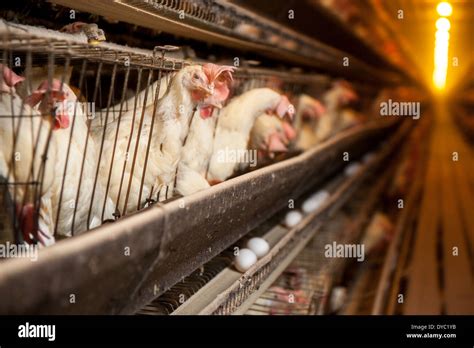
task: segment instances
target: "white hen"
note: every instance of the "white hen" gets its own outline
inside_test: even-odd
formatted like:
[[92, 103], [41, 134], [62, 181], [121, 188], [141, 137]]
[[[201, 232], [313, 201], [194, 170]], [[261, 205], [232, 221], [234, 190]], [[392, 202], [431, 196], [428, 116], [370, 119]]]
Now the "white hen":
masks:
[[[159, 86], [158, 95], [158, 99], [162, 98], [167, 90], [170, 80], [173, 74], [169, 73], [163, 77], [158, 81], [156, 81], [146, 88], [137, 94], [123, 101], [109, 107], [109, 115], [107, 121], [109, 124], [119, 118], [120, 112], [125, 113], [129, 113], [136, 109], [139, 114], [144, 106], [147, 107], [152, 106], [156, 99], [155, 94]], [[91, 121], [91, 127], [93, 128], [105, 126], [107, 108], [104, 109], [96, 110], [95, 116]], [[135, 122], [139, 123], [139, 117], [137, 117]], [[145, 95], [147, 99], [145, 102]]]
[[257, 88], [246, 92], [239, 96], [233, 98], [227, 106], [221, 110], [216, 131], [211, 159], [207, 178], [210, 182], [215, 183], [223, 181], [230, 177], [242, 162], [242, 153], [246, 151], [249, 142], [250, 132], [257, 117], [265, 113], [275, 113], [282, 118], [286, 114], [292, 114], [294, 109], [289, 102], [287, 97], [278, 93], [271, 89], [267, 88]]
[[331, 89], [324, 94], [323, 98], [326, 108], [326, 112], [319, 122], [316, 133], [318, 141], [323, 141], [336, 133], [352, 124], [350, 120], [352, 113], [344, 111], [346, 106], [351, 102], [357, 100], [358, 96], [349, 83], [345, 81], [336, 81]]
[[0, 65], [3, 76], [0, 92], [0, 138], [2, 142], [0, 149], [0, 175], [13, 185], [9, 186], [9, 190], [15, 205], [19, 227], [23, 235], [23, 240], [29, 243], [36, 241], [43, 245], [54, 244], [51, 206], [48, 199], [51, 194], [51, 189], [56, 179], [55, 165], [58, 148], [57, 142], [52, 130], [52, 120], [42, 116], [17, 95], [15, 87], [25, 79], [15, 74], [7, 67]]
[[209, 71], [209, 75], [214, 76], [214, 94], [205, 99], [199, 110], [196, 111], [192, 119], [188, 135], [182, 151], [182, 157], [178, 167], [176, 186], [176, 191], [181, 195], [185, 196], [207, 188], [210, 186], [206, 179], [206, 174], [213, 148], [213, 142], [218, 113], [214, 111], [214, 107], [221, 108], [223, 103], [228, 97], [230, 92], [229, 85], [232, 81], [233, 68], [229, 66], [209, 66], [215, 71]]
[[[53, 79], [50, 89], [50, 97], [48, 97], [48, 82], [44, 81], [28, 100], [31, 105], [39, 104], [38, 109], [43, 114], [54, 113], [62, 123], [60, 128], [54, 134], [59, 147], [56, 159], [56, 177], [51, 192], [51, 203], [56, 234], [62, 236], [70, 236], [74, 233], [82, 232], [100, 225], [103, 219], [100, 212], [105, 200], [105, 208], [104, 219], [113, 219], [114, 207], [111, 200], [106, 198], [101, 184], [94, 186], [94, 180], [96, 169], [97, 147], [94, 140], [90, 137], [87, 125], [87, 117], [75, 94], [67, 84], [61, 85], [61, 81]], [[58, 95], [64, 96], [59, 99]]]
[[316, 99], [304, 94], [299, 96], [297, 103], [295, 119], [295, 129], [297, 133], [296, 145], [297, 149], [306, 150], [315, 145], [318, 141], [316, 134], [316, 131], [321, 117], [324, 116], [326, 111], [323, 105]]
[[295, 131], [289, 123], [273, 115], [263, 114], [257, 118], [251, 131], [250, 138], [249, 149], [258, 151], [259, 160], [266, 158], [274, 158], [275, 154], [280, 153], [288, 152], [288, 146], [295, 137], [296, 135]]
[[172, 197], [177, 166], [181, 156], [181, 151], [184, 140], [188, 132], [190, 118], [197, 106], [201, 102], [208, 96], [214, 93], [212, 76], [208, 76], [206, 68], [198, 65], [191, 65], [180, 70], [172, 79], [165, 94], [158, 102], [155, 110], [155, 105], [151, 105], [145, 108], [143, 114], [126, 113], [120, 118], [102, 128], [95, 128], [92, 135], [99, 142], [105, 130], [105, 135], [99, 171], [99, 178], [104, 184], [120, 212], [124, 213], [141, 208], [147, 199], [151, 199], [161, 201]]

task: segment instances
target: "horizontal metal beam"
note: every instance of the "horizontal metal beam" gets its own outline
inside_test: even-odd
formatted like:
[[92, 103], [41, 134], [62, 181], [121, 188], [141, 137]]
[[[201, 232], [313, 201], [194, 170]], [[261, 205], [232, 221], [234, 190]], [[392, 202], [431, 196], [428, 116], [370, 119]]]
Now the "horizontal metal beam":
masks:
[[[212, 43], [244, 51], [256, 52], [264, 56], [274, 60], [284, 61], [324, 70], [343, 77], [360, 79], [366, 81], [390, 83], [399, 83], [401, 78], [398, 74], [378, 69], [347, 53], [292, 30], [227, 1], [215, 1], [214, 6], [221, 8], [220, 13], [230, 16], [234, 20], [241, 18], [245, 18], [269, 34], [278, 35], [284, 40], [289, 40], [296, 44], [296, 48], [286, 48], [277, 43], [271, 43], [263, 38], [257, 39], [241, 36], [235, 28], [225, 26], [225, 22], [220, 24], [188, 14], [187, 9], [178, 10], [178, 2], [171, 4], [150, 1], [110, 0], [93, 1], [79, 0], [50, 0], [54, 3], [71, 8], [103, 16], [112, 19], [205, 42]], [[350, 59], [350, 69], [342, 65], [345, 57]], [[211, 10], [202, 8], [208, 18], [214, 14]], [[197, 2], [195, 8], [201, 4]]]

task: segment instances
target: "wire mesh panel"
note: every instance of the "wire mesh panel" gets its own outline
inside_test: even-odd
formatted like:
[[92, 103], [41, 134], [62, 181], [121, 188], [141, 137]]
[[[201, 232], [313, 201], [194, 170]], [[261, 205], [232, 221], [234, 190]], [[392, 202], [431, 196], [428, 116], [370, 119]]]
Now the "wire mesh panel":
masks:
[[[2, 138], [0, 171], [2, 192], [2, 205], [5, 209], [2, 227], [2, 239], [21, 243], [49, 245], [59, 238], [68, 237], [98, 226], [105, 221], [114, 219], [128, 212], [117, 206], [122, 197], [128, 198], [131, 184], [124, 172], [129, 169], [120, 164], [130, 162], [133, 166], [137, 160], [138, 151], [148, 151], [152, 133], [148, 137], [142, 136], [143, 120], [148, 113], [152, 113], [157, 101], [165, 92], [172, 72], [184, 66], [181, 62], [164, 58], [168, 47], [161, 47], [147, 55], [120, 51], [114, 45], [102, 46], [93, 45], [79, 34], [64, 34], [37, 28], [2, 23], [0, 30], [1, 65], [0, 126]], [[113, 166], [122, 173], [119, 194], [111, 195]], [[118, 135], [128, 139], [127, 156], [115, 156]], [[139, 176], [146, 176], [146, 159], [136, 169]], [[132, 117], [134, 122], [120, 126], [121, 120]], [[135, 191], [144, 197], [143, 182]], [[141, 208], [143, 199], [139, 198], [135, 208]], [[135, 128], [135, 118], [140, 124]]]
[[247, 315], [303, 315], [316, 314], [318, 310], [323, 311], [328, 295], [328, 285], [331, 278], [324, 274], [313, 274], [302, 267], [295, 266], [286, 270], [271, 287], [266, 290], [252, 305], [246, 312]]

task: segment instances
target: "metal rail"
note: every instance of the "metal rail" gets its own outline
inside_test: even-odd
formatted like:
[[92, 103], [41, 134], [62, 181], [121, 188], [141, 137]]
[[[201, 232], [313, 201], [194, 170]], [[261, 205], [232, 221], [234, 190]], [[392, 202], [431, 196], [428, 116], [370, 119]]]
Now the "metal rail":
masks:
[[474, 143], [474, 114], [470, 111], [467, 100], [465, 107], [458, 107], [454, 109], [454, 114], [455, 122], [457, 126], [464, 136], [470, 143]]
[[90, 45], [85, 38], [77, 35], [62, 33], [53, 30], [25, 25], [16, 24], [4, 21], [0, 21], [0, 49], [4, 50], [22, 52], [34, 52], [38, 54], [52, 52], [58, 57], [70, 57], [76, 59], [87, 59], [91, 61], [96, 61], [114, 63], [121, 63], [125, 66], [132, 66], [152, 68], [159, 68], [165, 70], [173, 70], [180, 69], [185, 62], [181, 59], [168, 57], [164, 58], [164, 54], [176, 48], [167, 46], [157, 46], [154, 51], [130, 47], [109, 43], [102, 43], [98, 45]]
[[[345, 77], [361, 79], [367, 81], [383, 81], [387, 83], [400, 83], [400, 75], [377, 69], [350, 55], [290, 29], [270, 20], [257, 15], [248, 10], [227, 1], [179, 0], [175, 1], [161, 0], [106, 0], [100, 1], [72, 0], [53, 0], [54, 3], [137, 25], [182, 36], [239, 49], [240, 50], [257, 52], [269, 58], [307, 66], [325, 70]], [[250, 26], [257, 34], [249, 36], [241, 33], [238, 29], [241, 24]], [[342, 63], [344, 57], [350, 58], [351, 68], [346, 68]]]
[[[179, 58], [178, 46], [156, 46], [154, 50], [150, 50], [131, 47], [104, 42], [96, 45], [91, 45], [84, 39], [76, 35], [58, 32], [54, 30], [0, 21], [0, 50], [20, 52], [30, 52], [35, 53], [35, 63], [38, 59], [40, 54], [45, 54], [46, 59], [47, 52], [54, 52], [56, 59], [67, 57], [72, 60], [84, 59], [113, 64], [122, 64], [127, 67], [133, 67], [152, 68], [171, 71], [178, 70], [187, 64], [203, 64], [207, 62], [199, 60], [193, 61]], [[276, 77], [287, 83], [292, 83], [301, 85], [316, 84], [328, 85], [331, 79], [326, 75], [311, 73], [304, 73], [300, 70], [274, 70], [258, 67], [241, 66], [235, 73], [235, 77], [245, 79], [266, 79]]]
[[[387, 313], [387, 308], [391, 293], [400, 286], [400, 280], [397, 276], [397, 269], [401, 269], [403, 266], [400, 261], [402, 261], [401, 252], [402, 247], [407, 247], [406, 242], [409, 236], [410, 227], [418, 216], [418, 207], [421, 196], [426, 171], [426, 167], [428, 155], [428, 147], [429, 141], [425, 141], [420, 152], [423, 154], [421, 162], [417, 166], [416, 172], [414, 176], [415, 180], [412, 184], [409, 191], [404, 199], [406, 200], [406, 205], [398, 218], [393, 240], [388, 247], [380, 277], [378, 283], [371, 313], [375, 315], [388, 314], [394, 313]], [[424, 127], [423, 132], [430, 128], [427, 120], [417, 127]], [[409, 147], [405, 152], [412, 151]], [[428, 140], [432, 134], [428, 134], [427, 139]]]

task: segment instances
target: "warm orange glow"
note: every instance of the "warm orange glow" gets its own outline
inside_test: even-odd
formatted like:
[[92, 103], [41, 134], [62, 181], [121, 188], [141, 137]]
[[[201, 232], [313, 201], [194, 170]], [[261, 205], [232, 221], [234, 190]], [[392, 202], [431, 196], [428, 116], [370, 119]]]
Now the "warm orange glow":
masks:
[[[436, 89], [440, 90], [444, 90], [446, 83], [448, 64], [449, 44], [451, 23], [446, 17], [440, 17], [436, 22], [436, 26], [437, 30], [435, 36], [434, 64], [433, 79], [433, 83]], [[452, 6], [447, 2], [438, 3], [437, 10], [441, 16], [449, 16], [452, 12]]]

